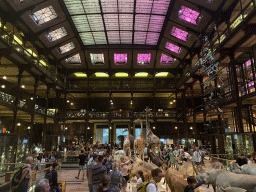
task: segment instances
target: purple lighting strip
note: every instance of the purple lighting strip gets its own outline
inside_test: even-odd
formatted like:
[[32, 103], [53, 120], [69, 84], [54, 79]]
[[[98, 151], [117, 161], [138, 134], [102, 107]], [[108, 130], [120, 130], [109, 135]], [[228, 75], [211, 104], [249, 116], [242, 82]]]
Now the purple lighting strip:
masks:
[[173, 64], [174, 60], [173, 58], [164, 54], [161, 55], [160, 65], [168, 65]]
[[179, 54], [181, 50], [181, 48], [171, 43], [167, 42], [165, 48], [177, 54]]
[[201, 18], [201, 17], [200, 13], [189, 8], [184, 6], [181, 6], [181, 9], [180, 9], [178, 14], [178, 18], [186, 22], [196, 25], [198, 24]]
[[117, 65], [126, 65], [127, 63], [127, 53], [123, 54], [114, 53], [114, 64]]
[[171, 33], [171, 35], [181, 40], [186, 41], [189, 39], [190, 35], [189, 33], [178, 28], [174, 27], [173, 26]]
[[141, 54], [137, 54], [137, 64], [140, 65], [149, 65], [150, 63], [151, 57], [151, 53], [145, 53]]

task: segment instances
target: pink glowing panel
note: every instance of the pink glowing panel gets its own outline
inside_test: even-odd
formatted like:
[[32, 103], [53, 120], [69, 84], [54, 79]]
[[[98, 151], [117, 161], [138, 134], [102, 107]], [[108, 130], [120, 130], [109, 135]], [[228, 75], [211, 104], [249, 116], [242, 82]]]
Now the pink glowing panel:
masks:
[[152, 8], [153, 0], [137, 0], [136, 3], [136, 13], [145, 13], [150, 14]]
[[186, 22], [196, 25], [198, 24], [201, 18], [201, 17], [200, 13], [189, 8], [184, 6], [181, 6], [181, 9], [180, 9], [178, 14], [178, 18]]
[[151, 57], [151, 53], [142, 53], [144, 54], [140, 53], [142, 54], [137, 54], [137, 64], [140, 65], [149, 65], [150, 63]]
[[165, 48], [177, 54], [179, 54], [181, 50], [181, 48], [176, 45], [175, 45], [171, 43], [167, 42]]
[[157, 0], [159, 1], [154, 1], [153, 5], [152, 14], [157, 14], [166, 15], [169, 5], [171, 0]]
[[115, 65], [126, 65], [127, 63], [127, 53], [123, 54], [114, 53], [114, 61]]
[[189, 39], [190, 35], [189, 33], [178, 28], [174, 27], [173, 26], [171, 33], [171, 35], [181, 40], [186, 41]]
[[168, 65], [173, 64], [174, 60], [173, 58], [164, 54], [161, 55], [160, 65]]
[[148, 32], [134, 32], [134, 44], [145, 44], [147, 33]]

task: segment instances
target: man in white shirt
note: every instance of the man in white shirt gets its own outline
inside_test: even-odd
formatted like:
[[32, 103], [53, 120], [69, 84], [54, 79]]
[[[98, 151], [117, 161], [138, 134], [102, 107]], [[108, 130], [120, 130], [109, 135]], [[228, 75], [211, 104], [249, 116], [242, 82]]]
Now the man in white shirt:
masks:
[[158, 184], [164, 176], [164, 175], [161, 169], [157, 168], [153, 170], [152, 169], [151, 173], [153, 180], [152, 179], [148, 185], [147, 184], [146, 192], [158, 192], [157, 182]]
[[196, 165], [199, 165], [201, 162], [201, 154], [198, 147], [196, 147], [196, 150], [193, 155], [193, 161], [195, 161]]

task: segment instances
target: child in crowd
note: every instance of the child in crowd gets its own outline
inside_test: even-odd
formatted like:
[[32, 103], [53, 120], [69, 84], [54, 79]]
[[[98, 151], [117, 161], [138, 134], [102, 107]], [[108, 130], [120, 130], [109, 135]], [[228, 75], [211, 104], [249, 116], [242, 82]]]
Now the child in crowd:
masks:
[[137, 187], [142, 183], [145, 181], [143, 173], [140, 169], [137, 173], [137, 179], [138, 177], [137, 183]]
[[192, 176], [189, 176], [187, 179], [188, 187], [187, 185], [184, 191], [185, 192], [194, 192], [194, 190], [207, 182], [207, 180], [203, 180], [203, 181], [197, 183], [196, 180], [196, 178]]

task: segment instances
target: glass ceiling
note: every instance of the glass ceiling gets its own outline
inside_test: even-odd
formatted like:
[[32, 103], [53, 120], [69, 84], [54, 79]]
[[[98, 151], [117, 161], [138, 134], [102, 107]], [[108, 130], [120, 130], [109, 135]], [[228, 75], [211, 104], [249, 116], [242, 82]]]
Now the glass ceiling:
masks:
[[106, 44], [141, 44], [156, 45], [158, 41], [169, 5], [171, 0], [105, 0], [64, 0], [65, 4], [78, 31], [82, 40], [85, 45]]

